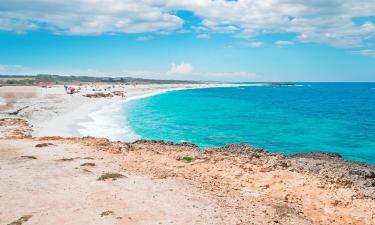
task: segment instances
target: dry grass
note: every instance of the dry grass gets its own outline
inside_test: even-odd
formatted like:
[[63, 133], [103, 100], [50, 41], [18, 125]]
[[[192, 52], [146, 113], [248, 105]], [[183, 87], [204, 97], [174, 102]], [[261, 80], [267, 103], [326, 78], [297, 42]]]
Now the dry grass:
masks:
[[73, 158], [63, 158], [58, 161], [73, 161], [75, 159]]
[[121, 178], [125, 178], [127, 177], [123, 175], [118, 173], [105, 173], [101, 175], [97, 180], [99, 181], [103, 181], [108, 179], [112, 179], [113, 181], [118, 179]]
[[36, 144], [35, 147], [40, 148], [45, 147], [52, 146], [55, 144], [49, 143], [39, 143], [41, 144]]
[[79, 166], [93, 166], [91, 167], [95, 166], [95, 163], [84, 163]]
[[21, 158], [33, 159], [37, 159], [37, 157], [33, 156], [21, 156]]
[[6, 225], [21, 225], [29, 220], [32, 216], [33, 215], [25, 215], [21, 217], [15, 221], [12, 222]]
[[113, 211], [105, 211], [101, 213], [101, 217], [111, 215], [115, 214], [114, 213]]

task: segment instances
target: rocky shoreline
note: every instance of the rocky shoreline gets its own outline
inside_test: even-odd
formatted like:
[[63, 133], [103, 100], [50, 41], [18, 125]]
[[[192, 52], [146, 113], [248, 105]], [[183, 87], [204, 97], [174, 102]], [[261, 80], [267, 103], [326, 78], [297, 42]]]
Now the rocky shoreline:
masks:
[[[375, 200], [375, 166], [364, 163], [344, 159], [340, 154], [333, 152], [311, 152], [286, 155], [282, 153], [271, 153], [266, 150], [257, 148], [246, 144], [228, 144], [222, 147], [217, 147], [207, 148], [202, 151], [195, 144], [188, 142], [175, 143], [170, 141], [156, 140], [149, 140], [141, 139], [132, 143], [120, 142], [112, 142], [107, 139], [90, 137], [85, 137], [81, 139], [93, 141], [97, 144], [98, 140], [102, 141], [102, 146], [111, 146], [111, 151], [114, 152], [125, 150], [129, 150], [139, 145], [152, 146], [162, 146], [173, 147], [177, 152], [179, 148], [187, 148], [192, 151], [207, 154], [213, 153], [226, 155], [230, 154], [251, 159], [259, 159], [259, 161], [265, 158], [274, 158], [272, 168], [280, 168], [306, 173], [312, 174], [333, 183], [339, 184], [348, 187], [355, 187], [362, 191], [365, 197], [369, 197]], [[5, 118], [0, 120], [0, 124], [3, 129], [0, 129], [0, 133], [3, 133], [4, 138], [32, 138], [32, 126], [26, 120], [18, 118]], [[64, 139], [61, 137], [44, 137], [37, 140], [52, 139]], [[80, 138], [69, 138], [67, 139], [80, 140]], [[116, 145], [121, 146], [116, 151]]]
[[[360, 162], [345, 160], [340, 154], [333, 152], [313, 152], [285, 155], [282, 153], [271, 153], [266, 150], [253, 147], [253, 146], [245, 144], [229, 144], [222, 147], [210, 148], [203, 150], [204, 153], [211, 153], [227, 155], [229, 153], [242, 157], [253, 159], [275, 158], [271, 167], [286, 169], [292, 171], [297, 171], [300, 173], [306, 173], [314, 175], [329, 182], [347, 187], [353, 187], [359, 190], [364, 196], [375, 200], [375, 166]], [[179, 147], [189, 147], [199, 152], [198, 146], [189, 142], [177, 143], [152, 140], [140, 140], [133, 143], [133, 145], [142, 144], [154, 144]]]
[[191, 185], [212, 199], [216, 206], [229, 214], [223, 215], [222, 222], [230, 217], [233, 223], [221, 222], [224, 224], [375, 224], [375, 167], [367, 164], [349, 161], [344, 159], [337, 153], [316, 152], [288, 155], [280, 153], [273, 153], [247, 145], [239, 144], [232, 144], [217, 148], [208, 148], [202, 151], [194, 144], [186, 142], [177, 143], [153, 140], [139, 140], [132, 143], [110, 141], [104, 138], [85, 137], [81, 138], [77, 137], [68, 138], [60, 137], [31, 137], [32, 128], [26, 120], [18, 119], [2, 119], [0, 129], [2, 139], [14, 143], [27, 141], [51, 148], [55, 146], [83, 146], [77, 152], [97, 151], [112, 157], [119, 161], [123, 172], [140, 176], [147, 176], [157, 179], [168, 180], [173, 179]]

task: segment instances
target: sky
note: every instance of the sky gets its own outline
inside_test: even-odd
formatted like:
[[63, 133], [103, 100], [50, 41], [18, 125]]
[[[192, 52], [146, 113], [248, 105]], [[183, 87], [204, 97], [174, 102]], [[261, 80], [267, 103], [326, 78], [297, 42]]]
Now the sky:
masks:
[[375, 81], [375, 0], [199, 0], [0, 0], [0, 74], [46, 74], [104, 76], [127, 76], [163, 79], [230, 81]]

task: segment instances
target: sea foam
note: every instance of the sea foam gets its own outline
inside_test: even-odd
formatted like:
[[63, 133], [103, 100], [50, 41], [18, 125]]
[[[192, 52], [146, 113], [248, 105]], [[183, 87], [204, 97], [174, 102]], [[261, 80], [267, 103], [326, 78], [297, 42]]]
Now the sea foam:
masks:
[[80, 128], [76, 130], [83, 136], [87, 136], [100, 137], [107, 138], [112, 141], [121, 141], [132, 142], [141, 139], [141, 136], [136, 133], [130, 126], [127, 119], [127, 115], [122, 111], [124, 104], [128, 103], [128, 102], [153, 96], [173, 91], [183, 90], [188, 88], [175, 88], [171, 89], [167, 89], [155, 91], [148, 93], [140, 95], [129, 97], [124, 100], [120, 100], [112, 103], [112, 104], [103, 106], [98, 110], [88, 114], [88, 120], [80, 122], [78, 124]]

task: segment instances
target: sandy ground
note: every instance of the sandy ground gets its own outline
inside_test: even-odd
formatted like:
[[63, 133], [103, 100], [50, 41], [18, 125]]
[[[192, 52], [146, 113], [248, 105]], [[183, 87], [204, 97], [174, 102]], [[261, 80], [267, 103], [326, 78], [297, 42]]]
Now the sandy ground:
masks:
[[[148, 176], [132, 175], [121, 169], [121, 158], [75, 144], [56, 143], [52, 146], [41, 148], [33, 147], [38, 143], [30, 140], [18, 140], [8, 141], [0, 140], [0, 176], [1, 180], [0, 191], [0, 224], [7, 224], [27, 214], [32, 216], [27, 223], [36, 225], [51, 224], [231, 224], [230, 217], [223, 218], [224, 213], [208, 195], [201, 192], [192, 186], [174, 179], [155, 179]], [[105, 172], [118, 173], [127, 176], [113, 181], [111, 179], [103, 181], [96, 180]], [[94, 163], [94, 166], [81, 166], [85, 163]], [[110, 215], [105, 216], [101, 214], [110, 210]]]
[[[220, 149], [211, 149], [201, 152], [192, 144], [176, 144], [151, 141], [141, 141], [133, 143], [117, 142], [92, 137], [78, 138], [63, 138], [67, 136], [80, 136], [74, 129], [75, 123], [86, 118], [88, 113], [106, 104], [125, 100], [121, 97], [105, 98], [85, 98], [83, 94], [93, 92], [88, 90], [72, 96], [65, 94], [61, 86], [46, 89], [27, 87], [0, 87], [1, 98], [0, 109], [0, 223], [13, 225], [28, 224], [42, 225], [47, 224], [232, 224], [334, 224], [375, 225], [375, 167], [348, 162], [335, 156], [325, 155], [306, 155], [291, 157], [270, 153], [247, 146], [235, 145]], [[149, 85], [126, 88], [127, 98], [175, 88], [191, 88], [206, 87], [207, 85]], [[107, 173], [110, 179], [102, 180], [98, 178]], [[182, 160], [185, 156], [192, 157], [192, 161]], [[40, 137], [53, 135], [57, 137]], [[116, 175], [121, 177], [112, 179]]]
[[[220, 86], [207, 84], [179, 85], [147, 85], [129, 86], [112, 88], [112, 91], [125, 91], [126, 99], [116, 96], [112, 98], [89, 98], [82, 96], [85, 94], [106, 92], [104, 91], [92, 91], [93, 87], [81, 90], [79, 94], [67, 95], [61, 85], [49, 88], [31, 87], [0, 87], [0, 118], [12, 118], [8, 124], [7, 120], [0, 122], [0, 138], [18, 137], [24, 140], [0, 141], [0, 210], [0, 224], [7, 224], [18, 219], [22, 222], [22, 216], [32, 215], [27, 224], [184, 224], [188, 223], [199, 224], [230, 224], [229, 217], [223, 218], [224, 213], [219, 213], [220, 209], [209, 197], [197, 190], [192, 186], [176, 180], [155, 179], [148, 176], [132, 175], [120, 172], [128, 178], [102, 182], [96, 180], [102, 173], [119, 171], [120, 165], [118, 157], [109, 156], [105, 157], [92, 151], [82, 154], [80, 145], [59, 145], [38, 149], [34, 147], [36, 143], [24, 138], [33, 136], [37, 137], [44, 136], [82, 136], [77, 130], [77, 122], [88, 119], [88, 114], [106, 105], [143, 95], [153, 94], [157, 92], [168, 90]], [[95, 167], [83, 167], [79, 165], [86, 162], [95, 163]], [[114, 211], [110, 216], [100, 216], [104, 211]], [[84, 154], [88, 155], [95, 160], [84, 160]], [[64, 158], [75, 158], [71, 161], [59, 161]], [[95, 89], [102, 89], [108, 85], [95, 86]], [[19, 110], [16, 116], [8, 114]], [[22, 119], [26, 119], [31, 126], [25, 123]]]
[[[244, 155], [214, 149], [199, 153], [195, 147], [190, 145], [173, 145], [168, 143], [148, 142], [131, 143], [111, 142], [105, 139], [48, 137], [44, 138], [0, 139], [0, 224], [7, 224], [20, 218], [30, 216], [26, 224], [222, 224], [334, 224], [371, 225], [375, 223], [375, 207], [374, 188], [365, 185], [366, 190], [359, 189], [356, 184], [348, 185], [348, 181], [342, 182], [336, 177], [328, 179], [329, 174], [319, 177], [300, 168], [300, 159], [290, 159], [279, 155], [251, 149]], [[101, 176], [106, 173], [123, 175], [117, 179], [100, 180]], [[366, 168], [361, 168], [365, 179], [369, 179]], [[193, 157], [191, 162], [181, 159], [186, 156]], [[45, 147], [36, 147], [37, 144], [45, 144]], [[342, 179], [346, 174], [338, 176]]]

